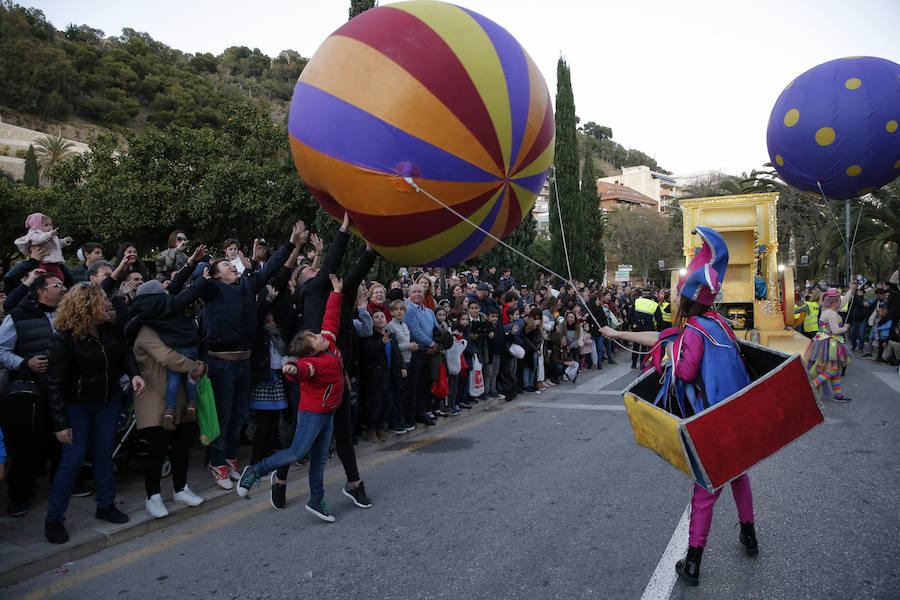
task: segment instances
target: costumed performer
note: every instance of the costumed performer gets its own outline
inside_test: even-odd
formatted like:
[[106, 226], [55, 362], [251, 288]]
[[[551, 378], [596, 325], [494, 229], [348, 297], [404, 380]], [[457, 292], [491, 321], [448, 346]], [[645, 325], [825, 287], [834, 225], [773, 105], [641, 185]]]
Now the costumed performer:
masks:
[[[693, 415], [722, 401], [751, 383], [735, 337], [726, 321], [711, 308], [720, 289], [728, 262], [727, 246], [719, 233], [709, 228], [697, 227], [694, 232], [702, 238], [702, 247], [698, 250], [677, 287], [680, 297], [673, 327], [660, 332], [626, 332], [604, 327], [601, 335], [654, 347], [651, 354], [656, 369], [665, 375], [660, 395], [666, 399], [666, 409], [683, 418]], [[676, 572], [690, 585], [698, 585], [701, 559], [709, 533], [714, 505], [722, 491], [709, 492], [695, 482], [693, 489], [689, 533], [689, 545], [686, 557], [675, 564]], [[755, 531], [752, 493], [748, 475], [744, 473], [730, 482], [740, 522], [740, 540], [749, 556], [759, 554]], [[663, 365], [662, 358], [665, 346], [669, 346], [671, 361]]]
[[842, 394], [842, 371], [850, 361], [851, 355], [844, 334], [849, 328], [848, 324], [842, 323], [836, 309], [847, 304], [855, 293], [856, 283], [851, 283], [849, 290], [842, 298], [837, 288], [828, 288], [822, 296], [818, 321], [818, 330], [809, 343], [803, 357], [808, 371], [812, 377], [817, 392], [821, 391], [822, 385], [829, 380], [833, 394], [832, 399], [836, 402], [847, 402], [851, 400]]

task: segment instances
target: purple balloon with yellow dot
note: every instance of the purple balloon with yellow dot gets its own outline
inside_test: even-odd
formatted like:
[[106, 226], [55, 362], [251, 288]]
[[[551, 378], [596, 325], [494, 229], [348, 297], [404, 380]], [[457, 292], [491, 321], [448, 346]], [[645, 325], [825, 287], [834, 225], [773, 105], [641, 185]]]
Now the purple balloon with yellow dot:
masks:
[[801, 190], [833, 200], [857, 197], [871, 192], [900, 176], [900, 65], [885, 59], [873, 57], [849, 57], [826, 62], [805, 72], [788, 85], [778, 98], [771, 113], [767, 130], [767, 145], [771, 163], [785, 182]]

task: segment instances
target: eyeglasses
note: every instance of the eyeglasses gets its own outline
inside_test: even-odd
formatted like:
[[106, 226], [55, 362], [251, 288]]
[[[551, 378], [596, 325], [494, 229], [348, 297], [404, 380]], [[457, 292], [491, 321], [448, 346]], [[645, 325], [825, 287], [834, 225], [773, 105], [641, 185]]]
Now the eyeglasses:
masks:
[[62, 288], [64, 287], [64, 283], [60, 282], [56, 282], [58, 283], [49, 284], [42, 287], [41, 289], [44, 289], [56, 287]]
[[187, 241], [187, 238], [184, 236], [176, 236], [176, 240], [181, 241]]

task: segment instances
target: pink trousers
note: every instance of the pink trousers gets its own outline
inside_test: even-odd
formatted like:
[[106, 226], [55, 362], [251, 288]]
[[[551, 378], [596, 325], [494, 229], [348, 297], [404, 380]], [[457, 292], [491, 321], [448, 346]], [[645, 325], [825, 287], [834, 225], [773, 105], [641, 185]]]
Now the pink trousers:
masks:
[[[695, 483], [691, 503], [691, 511], [689, 531], [689, 545], [696, 547], [705, 547], [712, 520], [713, 508], [721, 493], [723, 488], [719, 488], [715, 493], [711, 493]], [[731, 482], [731, 487], [740, 522], [754, 522], [752, 493], [749, 478], [746, 474], [742, 475]]]

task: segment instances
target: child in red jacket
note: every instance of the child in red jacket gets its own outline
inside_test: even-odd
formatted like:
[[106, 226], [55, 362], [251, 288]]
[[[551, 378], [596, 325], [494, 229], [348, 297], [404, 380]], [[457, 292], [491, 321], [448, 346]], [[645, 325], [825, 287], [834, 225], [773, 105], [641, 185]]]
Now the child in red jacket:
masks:
[[344, 368], [341, 354], [336, 343], [339, 329], [342, 295], [342, 281], [332, 274], [331, 278], [333, 290], [328, 299], [322, 325], [322, 332], [317, 334], [307, 330], [300, 333], [293, 339], [288, 350], [288, 355], [300, 357], [284, 364], [283, 371], [288, 380], [301, 383], [297, 426], [291, 446], [278, 452], [254, 465], [245, 467], [236, 490], [239, 496], [246, 497], [251, 487], [267, 474], [271, 473], [271, 502], [277, 510], [284, 508], [286, 491], [285, 482], [289, 465], [309, 454], [309, 475], [310, 499], [306, 506], [307, 511], [326, 521], [335, 522], [324, 499], [324, 470], [333, 429], [333, 414], [341, 403], [344, 386]]

